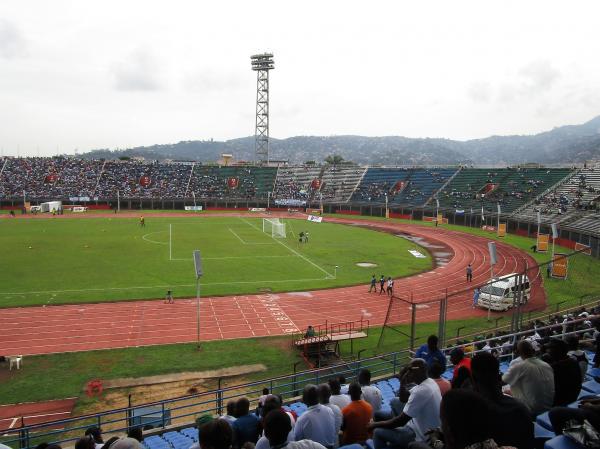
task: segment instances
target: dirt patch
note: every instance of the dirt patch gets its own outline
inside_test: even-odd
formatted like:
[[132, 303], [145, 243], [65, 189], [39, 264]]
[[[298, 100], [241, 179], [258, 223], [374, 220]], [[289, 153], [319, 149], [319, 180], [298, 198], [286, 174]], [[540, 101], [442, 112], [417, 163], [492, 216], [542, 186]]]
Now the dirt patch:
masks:
[[244, 375], [267, 370], [266, 366], [262, 364], [256, 364], [252, 365], [246, 365], [224, 368], [220, 369], [195, 372], [185, 372], [134, 378], [123, 378], [103, 381], [103, 387], [107, 389], [118, 388], [123, 388], [172, 383], [185, 383], [191, 381], [194, 385], [207, 380]]
[[[198, 396], [208, 391], [214, 391], [218, 386], [218, 379], [190, 379], [165, 383], [107, 390], [99, 397], [94, 399], [84, 398], [76, 409], [76, 415], [91, 414], [127, 407], [129, 403], [129, 396], [131, 396], [131, 404], [135, 406], [163, 400], [186, 397], [166, 405], [171, 411], [171, 424], [178, 425], [191, 423], [198, 414], [215, 409], [217, 397], [210, 396]], [[221, 387], [237, 385], [246, 383], [250, 380], [243, 376], [232, 377], [221, 383]], [[241, 389], [227, 390], [227, 397], [234, 397], [246, 394], [256, 399], [257, 394]], [[105, 435], [111, 435], [111, 431], [123, 426], [122, 422], [117, 419], [117, 423], [107, 423], [102, 425]], [[190, 397], [190, 391], [193, 387], [196, 391]], [[225, 398], [223, 406], [227, 403], [227, 398]]]

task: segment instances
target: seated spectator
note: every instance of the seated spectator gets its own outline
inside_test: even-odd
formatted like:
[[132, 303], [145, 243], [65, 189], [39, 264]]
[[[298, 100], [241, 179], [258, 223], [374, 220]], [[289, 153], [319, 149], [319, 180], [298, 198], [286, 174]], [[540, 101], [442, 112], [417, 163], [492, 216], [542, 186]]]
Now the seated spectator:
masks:
[[425, 360], [429, 366], [436, 361], [440, 364], [442, 373], [446, 370], [446, 358], [442, 351], [438, 350], [438, 338], [435, 334], [428, 337], [427, 343], [419, 347], [415, 354], [415, 358], [420, 358]]
[[362, 444], [368, 439], [368, 426], [373, 414], [372, 406], [366, 401], [362, 399], [362, 390], [359, 384], [355, 382], [349, 385], [351, 403], [342, 409], [343, 419], [342, 430], [343, 428], [342, 444], [346, 445], [355, 443]]
[[85, 436], [90, 436], [94, 439], [96, 449], [101, 449], [104, 444], [104, 443], [101, 432], [102, 432], [100, 428], [96, 427], [89, 427], [85, 432]]
[[582, 400], [578, 408], [566, 407], [556, 407], [551, 409], [549, 413], [549, 418], [554, 431], [557, 435], [562, 434], [563, 431], [567, 422], [574, 420], [581, 422], [586, 420], [600, 433], [600, 398], [588, 398]]
[[259, 408], [263, 406], [266, 399], [269, 394], [269, 389], [267, 388], [263, 388], [262, 390], [262, 394], [259, 398], [258, 400]]
[[369, 425], [369, 429], [374, 429], [373, 438], [375, 449], [381, 449], [389, 447], [396, 449], [402, 449], [407, 448], [409, 443], [415, 441], [422, 442], [426, 440], [425, 433], [440, 426], [440, 408], [441, 394], [438, 386], [427, 374], [427, 363], [422, 359], [413, 359], [403, 371], [401, 377], [401, 385], [412, 383], [416, 384], [410, 392], [407, 403], [400, 415], [387, 421], [374, 422]]
[[582, 382], [581, 372], [578, 361], [568, 355], [568, 348], [567, 343], [560, 339], [554, 338], [548, 343], [547, 362], [552, 368], [554, 375], [554, 389], [555, 393], [553, 406], [565, 406], [577, 400], [581, 390]]
[[442, 396], [452, 388], [451, 383], [447, 380], [441, 377], [443, 370], [441, 365], [436, 361], [434, 361], [430, 364], [428, 364], [428, 374], [431, 379], [439, 386], [440, 392]]
[[362, 389], [363, 399], [366, 400], [372, 407], [374, 413], [381, 409], [382, 399], [381, 391], [377, 387], [370, 385], [371, 375], [370, 371], [367, 369], [361, 369], [358, 376], [358, 381]]
[[[109, 449], [111, 445], [115, 442], [121, 438], [117, 436], [115, 436], [108, 439], [103, 446], [102, 449]], [[53, 449], [53, 445], [51, 445], [46, 448], [47, 449]]]
[[305, 439], [309, 439], [319, 443], [328, 448], [333, 448], [337, 440], [337, 435], [335, 432], [335, 419], [334, 414], [331, 409], [319, 404], [318, 388], [314, 385], [308, 383], [303, 390], [303, 402], [309, 407], [297, 420], [294, 432], [294, 438], [296, 442]]
[[343, 420], [343, 416], [340, 408], [336, 405], [330, 402], [331, 392], [329, 385], [324, 383], [318, 386], [319, 400], [320, 404], [324, 405], [332, 410], [334, 416], [336, 441], [335, 442], [334, 447], [338, 447], [338, 438], [339, 434], [342, 424]]
[[140, 442], [133, 438], [126, 437], [122, 438], [119, 438], [110, 445], [110, 449], [141, 449], [143, 448]]
[[461, 388], [470, 386], [471, 382], [471, 359], [466, 357], [462, 348], [454, 348], [450, 354], [450, 358], [451, 362], [454, 366], [453, 373], [453, 377], [451, 382], [452, 388]]
[[241, 447], [244, 443], [249, 442], [256, 444], [259, 436], [259, 418], [254, 414], [249, 413], [249, 408], [250, 404], [248, 399], [245, 396], [236, 401], [236, 419], [233, 425], [235, 447]]
[[489, 353], [479, 353], [473, 357], [471, 366], [474, 390], [489, 401], [491, 418], [490, 422], [491, 426], [490, 430], [492, 438], [500, 445], [513, 446], [519, 448], [534, 448], [534, 427], [529, 415], [529, 410], [521, 401], [503, 394], [499, 364], [498, 360]]
[[75, 444], [75, 449], [95, 449], [96, 445], [94, 439], [92, 435], [88, 435], [84, 437], [77, 440]]
[[[283, 410], [281, 401], [278, 396], [273, 395], [269, 395], [262, 410], [263, 414], [261, 417], [261, 423], [264, 430], [265, 424], [265, 418], [271, 411], [276, 410]], [[255, 449], [269, 449], [270, 445], [268, 440], [263, 430], [263, 435], [259, 439], [256, 444]], [[294, 441], [294, 431], [295, 421], [289, 412], [284, 412], [289, 416], [291, 425], [291, 429], [289, 433], [288, 432], [287, 442], [291, 442]]]
[[346, 394], [341, 394], [341, 386], [340, 382], [338, 378], [331, 378], [328, 382], [332, 394], [330, 398], [330, 402], [338, 406], [341, 410], [345, 407], [351, 402], [350, 397]]
[[507, 446], [499, 446], [494, 440], [490, 429], [491, 419], [488, 406], [484, 398], [475, 392], [464, 389], [450, 390], [441, 401], [440, 409], [441, 427], [445, 444], [444, 447], [450, 449], [499, 449]]
[[554, 376], [552, 368], [545, 362], [535, 357], [534, 351], [530, 342], [523, 340], [518, 343], [518, 352], [521, 356], [522, 360], [510, 366], [507, 372], [503, 375], [502, 380], [510, 386], [511, 395], [517, 399], [521, 400], [528, 408], [533, 417], [550, 409], [554, 401]]
[[199, 431], [199, 443], [200, 449], [229, 449], [232, 447], [234, 434], [232, 428], [225, 420], [219, 419], [214, 419], [202, 425]]
[[236, 411], [236, 401], [232, 400], [227, 401], [226, 410], [226, 414], [222, 415], [220, 419], [222, 419], [226, 421], [232, 426], [236, 419], [235, 415]]
[[269, 444], [272, 449], [285, 447], [285, 449], [326, 449], [323, 445], [317, 442], [306, 439], [297, 441], [287, 442], [287, 437], [291, 429], [290, 417], [282, 410], [273, 410], [266, 415], [264, 421], [264, 432]]
[[579, 336], [575, 334], [567, 336], [566, 341], [569, 350], [568, 355], [573, 358], [578, 362], [580, 369], [582, 382], [584, 382], [589, 364], [585, 351], [581, 350], [579, 346]]

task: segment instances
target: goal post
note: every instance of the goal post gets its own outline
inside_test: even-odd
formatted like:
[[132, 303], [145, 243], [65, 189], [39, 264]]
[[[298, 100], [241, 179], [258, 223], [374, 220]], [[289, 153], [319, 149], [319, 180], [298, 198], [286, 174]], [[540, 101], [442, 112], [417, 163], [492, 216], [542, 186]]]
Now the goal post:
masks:
[[279, 218], [263, 218], [263, 232], [269, 234], [274, 238], [286, 238], [286, 223], [281, 222]]

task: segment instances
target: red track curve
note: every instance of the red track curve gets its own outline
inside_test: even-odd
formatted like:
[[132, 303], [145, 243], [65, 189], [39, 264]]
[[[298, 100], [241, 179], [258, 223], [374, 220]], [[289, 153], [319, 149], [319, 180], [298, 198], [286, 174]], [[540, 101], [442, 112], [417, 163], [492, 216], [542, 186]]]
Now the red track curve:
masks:
[[[0, 345], [3, 355], [18, 354], [26, 355], [192, 342], [196, 341], [196, 307], [194, 299], [179, 299], [173, 305], [164, 304], [162, 300], [0, 309]], [[371, 325], [383, 324], [388, 305], [387, 297], [368, 293], [367, 285], [324, 290], [258, 295], [247, 295], [201, 298], [201, 341], [280, 335], [316, 324], [368, 319]], [[430, 246], [430, 251], [442, 253], [447, 262], [430, 271], [410, 277], [398, 279], [395, 283], [395, 292], [400, 296], [422, 304], [417, 317], [419, 322], [436, 321], [439, 309], [437, 303], [424, 304], [429, 300], [443, 297], [446, 289], [451, 296], [448, 307], [448, 319], [485, 316], [486, 311], [471, 308], [471, 294], [473, 286], [486, 282], [489, 278], [487, 239], [446, 229], [407, 224], [340, 218], [327, 218], [328, 222], [367, 227], [374, 230], [407, 235], [425, 240]], [[498, 275], [516, 272], [535, 265], [535, 260], [524, 252], [501, 242], [497, 244], [498, 260], [493, 273]], [[536, 272], [528, 274], [532, 280], [532, 296], [526, 308], [539, 308], [545, 304], [545, 294], [542, 287], [542, 277]], [[394, 318], [396, 322], [409, 322], [409, 306], [401, 303]], [[469, 262], [473, 267], [473, 283], [466, 283], [465, 268]]]

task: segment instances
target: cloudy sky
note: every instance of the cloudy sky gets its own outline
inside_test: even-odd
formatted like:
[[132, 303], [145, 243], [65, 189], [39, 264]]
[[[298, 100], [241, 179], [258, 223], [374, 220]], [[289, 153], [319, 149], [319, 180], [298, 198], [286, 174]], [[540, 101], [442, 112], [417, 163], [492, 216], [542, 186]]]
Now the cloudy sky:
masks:
[[0, 5], [0, 151], [5, 155], [72, 153], [97, 148], [115, 148], [211, 138], [218, 140], [253, 135], [256, 74], [250, 70], [249, 55], [266, 51], [274, 52], [276, 68], [271, 74], [271, 136], [281, 138], [299, 135], [393, 135], [466, 139], [498, 134], [527, 134], [586, 121], [600, 114], [600, 11], [599, 1], [386, 1], [238, 1], [26, 0], [1, 0]]

